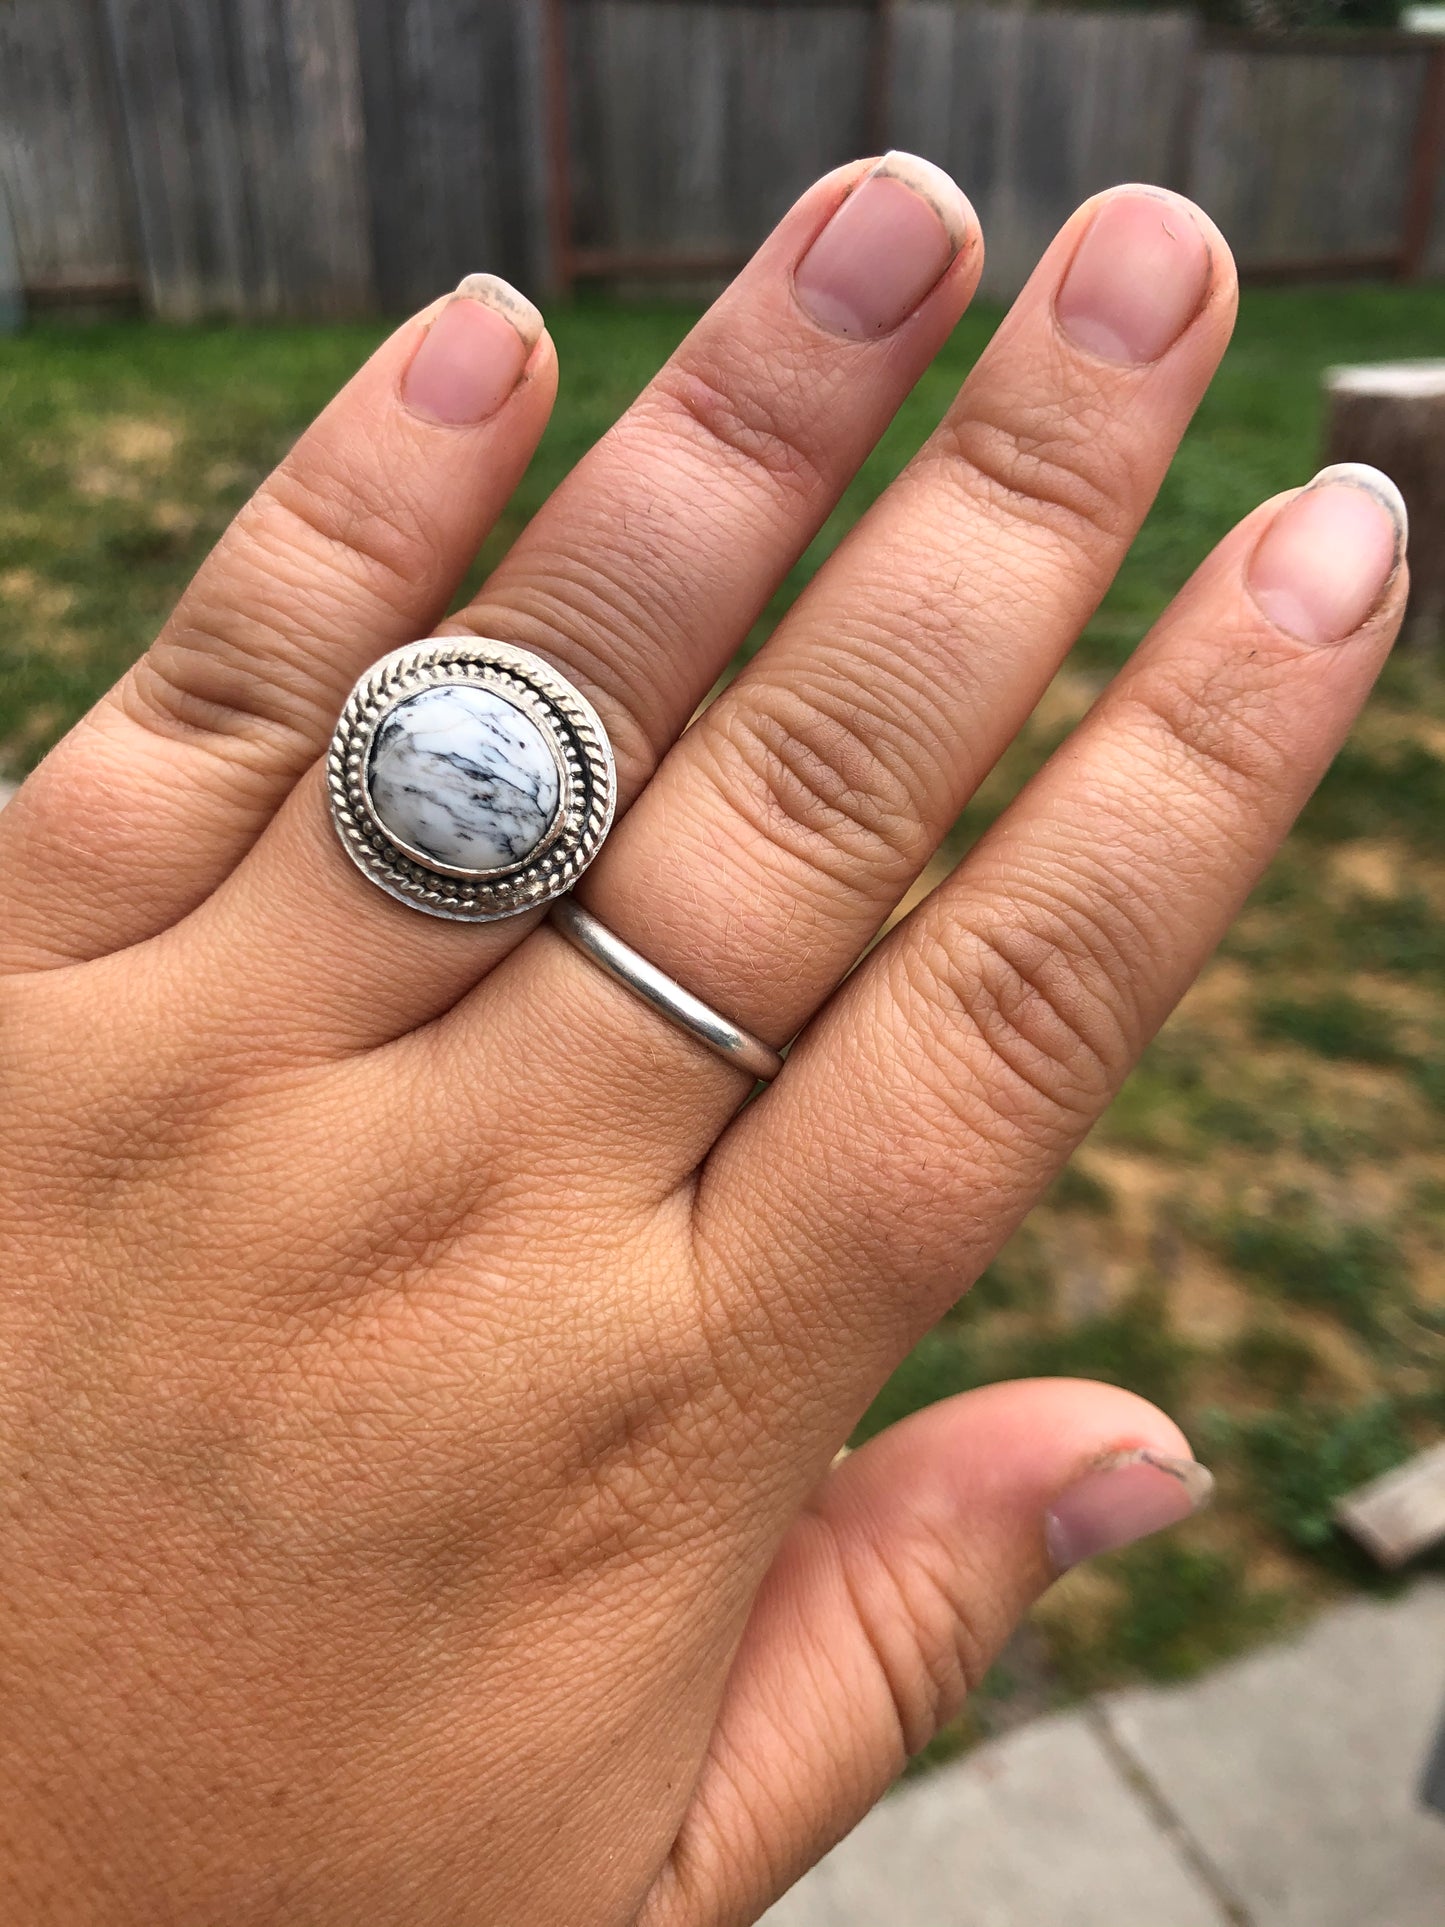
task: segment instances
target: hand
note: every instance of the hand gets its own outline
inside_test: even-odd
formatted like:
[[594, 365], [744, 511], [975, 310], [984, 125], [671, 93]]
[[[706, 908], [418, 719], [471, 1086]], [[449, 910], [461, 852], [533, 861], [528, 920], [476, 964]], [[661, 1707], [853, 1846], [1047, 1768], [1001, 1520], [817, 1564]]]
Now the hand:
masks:
[[[240, 514], [147, 656], [55, 750], [0, 817], [4, 1288], [0, 1304], [0, 1890], [11, 1922], [714, 1927], [750, 1920], [863, 1812], [965, 1693], [1058, 1567], [1182, 1516], [1206, 1484], [1170, 1420], [1120, 1389], [1065, 1381], [1003, 1385], [940, 1404], [829, 1466], [889, 1368], [974, 1278], [1087, 1130], [1208, 954], [1338, 745], [1392, 641], [1405, 595], [1397, 498], [1373, 471], [1348, 471], [1258, 509], [1205, 563], [1083, 724], [944, 886], [847, 975], [1034, 704], [1117, 569], [1229, 335], [1235, 291], [1227, 248], [1197, 209], [1150, 189], [1101, 196], [1069, 221], [924, 450], [825, 566], [759, 656], [685, 735], [687, 721], [963, 309], [981, 265], [977, 224], [953, 185], [922, 162], [846, 167], [809, 191], [618, 426], [578, 466], [461, 616], [439, 619], [543, 430], [557, 372], [539, 316], [503, 284], [474, 279], [389, 339]], [[347, 689], [370, 661], [437, 628], [514, 640], [555, 662], [594, 702], [614, 740], [625, 814], [578, 896], [658, 966], [774, 1044], [803, 1035], [763, 1096], [530, 917], [476, 927], [422, 917], [367, 884], [333, 835], [319, 762]]]

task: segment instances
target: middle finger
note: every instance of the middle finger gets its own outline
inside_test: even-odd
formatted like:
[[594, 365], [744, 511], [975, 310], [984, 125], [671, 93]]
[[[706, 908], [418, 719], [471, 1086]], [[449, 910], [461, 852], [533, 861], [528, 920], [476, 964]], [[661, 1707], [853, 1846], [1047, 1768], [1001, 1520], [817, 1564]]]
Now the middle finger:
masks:
[[[850, 968], [1032, 709], [1117, 570], [1228, 340], [1236, 301], [1232, 261], [1218, 231], [1186, 200], [1157, 190], [1127, 187], [1084, 206], [1057, 237], [932, 440], [821, 572], [759, 657], [682, 739], [577, 892], [602, 921], [705, 1002], [777, 1046], [792, 1037]], [[480, 1025], [504, 1021], [508, 994], [525, 1001], [533, 1029], [544, 1001], [570, 1011], [563, 1077], [574, 1107], [579, 1079], [616, 1087], [618, 1107], [657, 1118], [657, 1153], [679, 1176], [692, 1167], [745, 1091], [745, 1080], [557, 943], [545, 966], [531, 951], [471, 999]], [[533, 1115], [567, 1117], [570, 1105], [542, 1103]]]

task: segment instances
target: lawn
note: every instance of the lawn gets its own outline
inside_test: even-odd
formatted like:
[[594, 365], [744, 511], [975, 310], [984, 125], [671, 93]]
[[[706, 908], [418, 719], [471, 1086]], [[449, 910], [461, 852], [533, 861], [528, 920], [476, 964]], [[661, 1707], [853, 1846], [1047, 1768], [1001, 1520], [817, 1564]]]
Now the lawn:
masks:
[[[1177, 1414], [1222, 1479], [1219, 1506], [1185, 1531], [1070, 1576], [940, 1751], [1044, 1702], [1117, 1679], [1181, 1676], [1281, 1625], [1343, 1587], [1382, 1583], [1329, 1528], [1336, 1495], [1445, 1431], [1445, 667], [1401, 659], [1225, 946], [1078, 1157], [958, 1311], [926, 1339], [881, 1395], [865, 1431], [933, 1398], [1002, 1374], [1077, 1372], [1132, 1385]], [[0, 346], [0, 773], [19, 776], [147, 641], [191, 570], [241, 500], [377, 337], [375, 328], [174, 331], [140, 325], [36, 332]], [[1249, 292], [1235, 343], [1121, 576], [1031, 725], [959, 825], [946, 854], [955, 858], [1086, 705], [1211, 542], [1262, 495], [1306, 479], [1318, 462], [1320, 368], [1336, 360], [1439, 353], [1445, 341], [1445, 290], [1355, 288]], [[582, 306], [553, 318], [565, 376], [558, 414], [514, 506], [478, 564], [494, 561], [550, 487], [632, 396], [688, 325], [687, 312]], [[963, 323], [770, 611], [770, 621], [922, 438], [997, 320], [982, 310]]]

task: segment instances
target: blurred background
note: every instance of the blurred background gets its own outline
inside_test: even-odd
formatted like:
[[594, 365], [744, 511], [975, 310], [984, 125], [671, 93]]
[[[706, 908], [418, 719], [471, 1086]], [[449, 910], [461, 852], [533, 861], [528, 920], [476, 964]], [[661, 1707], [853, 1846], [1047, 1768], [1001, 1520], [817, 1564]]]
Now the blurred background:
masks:
[[[750, 648], [931, 427], [1055, 228], [1084, 196], [1121, 178], [1161, 181], [1195, 196], [1231, 238], [1247, 283], [1237, 337], [1126, 567], [1020, 741], [972, 805], [924, 883], [933, 884], [1077, 719], [1209, 545], [1261, 497], [1307, 479], [1328, 450], [1400, 465], [1422, 583], [1410, 632], [1356, 733], [1230, 938], [1098, 1130], [973, 1293], [896, 1374], [866, 1426], [1000, 1374], [1082, 1373], [1131, 1385], [1177, 1415], [1221, 1477], [1221, 1503], [1188, 1530], [1069, 1577], [931, 1758], [1120, 1683], [1188, 1678], [1358, 1592], [1398, 1586], [1334, 1522], [1341, 1497], [1445, 1440], [1445, 657], [1431, 579], [1445, 564], [1445, 378], [1416, 379], [1383, 429], [1331, 408], [1327, 370], [1445, 354], [1445, 10], [1375, 0], [1213, 0], [1199, 11], [978, 6], [918, 0], [0, 0], [0, 664], [0, 775], [15, 781], [149, 640], [190, 571], [261, 476], [398, 315], [482, 268], [502, 273], [544, 303], [562, 356], [563, 394], [539, 458], [475, 572], [492, 564], [545, 493], [638, 391], [716, 288], [810, 179], [846, 158], [902, 145], [947, 166], [979, 207], [989, 250], [983, 293], [749, 643]], [[1445, 1572], [1427, 1529], [1415, 1565]]]

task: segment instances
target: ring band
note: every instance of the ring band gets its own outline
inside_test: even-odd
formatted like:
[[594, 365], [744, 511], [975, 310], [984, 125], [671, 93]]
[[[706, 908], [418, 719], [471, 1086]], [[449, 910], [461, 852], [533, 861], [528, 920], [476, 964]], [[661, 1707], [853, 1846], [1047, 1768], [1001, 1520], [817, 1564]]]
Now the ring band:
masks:
[[644, 958], [567, 895], [554, 902], [549, 919], [560, 935], [614, 979], [721, 1058], [759, 1081], [772, 1082], [784, 1065], [780, 1054], [760, 1039], [723, 1017]]

